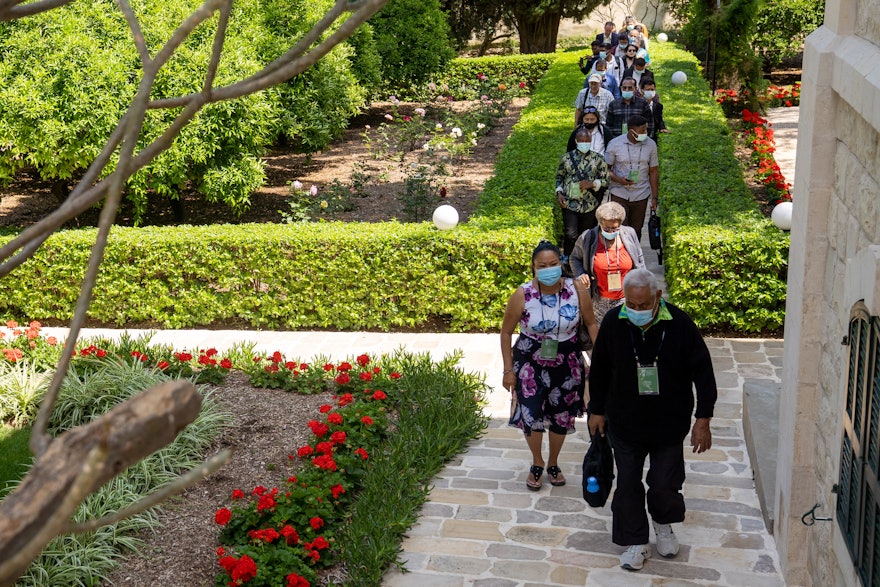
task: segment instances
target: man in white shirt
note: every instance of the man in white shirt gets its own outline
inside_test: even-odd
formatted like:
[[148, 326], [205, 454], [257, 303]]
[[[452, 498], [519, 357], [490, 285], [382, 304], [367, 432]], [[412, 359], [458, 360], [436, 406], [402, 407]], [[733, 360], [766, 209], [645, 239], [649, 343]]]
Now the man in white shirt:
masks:
[[659, 163], [656, 143], [647, 136], [648, 129], [647, 118], [637, 114], [629, 118], [627, 124], [628, 128], [627, 132], [611, 140], [606, 147], [605, 159], [609, 167], [609, 190], [611, 194], [611, 200], [622, 205], [626, 211], [626, 218], [624, 224], [633, 227], [640, 239], [649, 201], [652, 211], [657, 208], [659, 189]]

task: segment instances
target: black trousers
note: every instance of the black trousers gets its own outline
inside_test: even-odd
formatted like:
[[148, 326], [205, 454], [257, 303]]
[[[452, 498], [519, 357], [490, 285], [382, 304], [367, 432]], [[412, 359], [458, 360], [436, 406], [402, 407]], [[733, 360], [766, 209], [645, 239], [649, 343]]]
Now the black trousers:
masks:
[[566, 208], [562, 209], [563, 229], [563, 254], [567, 256], [570, 255], [578, 237], [585, 231], [595, 227], [597, 224], [595, 209], [589, 212], [583, 213], [575, 212]]
[[650, 455], [650, 463], [647, 478], [647, 508], [653, 520], [660, 524], [669, 524], [683, 521], [685, 516], [685, 504], [681, 490], [685, 477], [683, 442], [670, 445], [653, 445], [645, 443], [631, 443], [614, 436], [610, 425], [608, 431], [614, 453], [617, 470], [616, 485], [611, 507], [613, 516], [612, 525], [612, 541], [620, 546], [640, 545], [649, 543], [649, 526], [645, 509], [646, 495], [642, 479], [645, 460]]
[[610, 200], [623, 206], [626, 212], [626, 217], [622, 225], [633, 227], [637, 234], [638, 239], [641, 239], [642, 229], [644, 225], [648, 207], [650, 203], [650, 198], [644, 200], [634, 201], [629, 201], [617, 196], [612, 195]]

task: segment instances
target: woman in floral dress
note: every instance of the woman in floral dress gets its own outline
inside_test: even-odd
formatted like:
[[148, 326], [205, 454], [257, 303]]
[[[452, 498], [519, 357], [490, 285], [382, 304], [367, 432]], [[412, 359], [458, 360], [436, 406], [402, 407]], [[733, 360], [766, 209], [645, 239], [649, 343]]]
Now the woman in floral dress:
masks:
[[[508, 302], [501, 330], [501, 346], [504, 365], [503, 386], [515, 394], [516, 403], [508, 424], [522, 429], [533, 458], [526, 485], [531, 490], [540, 490], [545, 465], [552, 486], [565, 485], [565, 479], [558, 465], [558, 457], [567, 434], [574, 432], [575, 418], [584, 414], [585, 366], [578, 339], [578, 324], [583, 321], [594, 341], [598, 330], [588, 289], [572, 279], [562, 277], [561, 251], [550, 242], [542, 241], [533, 252], [531, 265], [534, 278], [517, 289]], [[542, 454], [542, 443], [545, 430], [549, 431], [549, 453], [546, 462]], [[513, 333], [518, 323], [521, 330], [516, 342], [512, 344]]]

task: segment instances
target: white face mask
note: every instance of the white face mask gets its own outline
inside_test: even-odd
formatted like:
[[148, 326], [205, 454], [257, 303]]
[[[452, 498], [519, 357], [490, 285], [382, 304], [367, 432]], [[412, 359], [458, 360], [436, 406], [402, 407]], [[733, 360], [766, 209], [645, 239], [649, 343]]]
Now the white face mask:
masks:
[[647, 134], [645, 133], [641, 133], [643, 134], [637, 134], [635, 138], [636, 141], [641, 142], [645, 141], [647, 138]]
[[657, 91], [653, 90], [645, 90], [644, 92], [644, 96], [646, 100], [652, 100], [655, 96]]

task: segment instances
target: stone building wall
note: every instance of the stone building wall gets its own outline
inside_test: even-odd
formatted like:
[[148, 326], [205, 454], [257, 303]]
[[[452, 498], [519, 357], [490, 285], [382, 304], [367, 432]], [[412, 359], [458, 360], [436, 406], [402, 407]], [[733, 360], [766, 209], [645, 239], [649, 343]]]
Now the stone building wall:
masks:
[[805, 55], [794, 194], [795, 201], [786, 314], [783, 391], [781, 396], [775, 534], [787, 585], [859, 585], [836, 520], [804, 527], [799, 518], [818, 502], [817, 516], [833, 516], [837, 501], [831, 487], [838, 482], [846, 385], [848, 348], [840, 343], [848, 331], [851, 308], [862, 299], [872, 315], [880, 315], [880, 138], [880, 0], [828, 0], [825, 25], [808, 39]]

